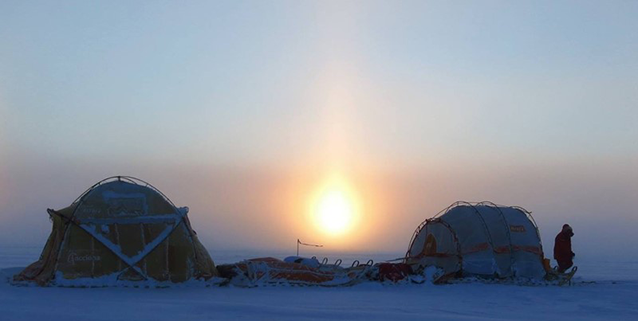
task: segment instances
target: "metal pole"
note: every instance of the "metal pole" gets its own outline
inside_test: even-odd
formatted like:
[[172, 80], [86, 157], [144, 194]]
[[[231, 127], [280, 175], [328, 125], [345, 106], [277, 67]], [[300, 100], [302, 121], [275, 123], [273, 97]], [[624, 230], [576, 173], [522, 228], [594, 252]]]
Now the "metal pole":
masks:
[[304, 243], [299, 240], [301, 239], [297, 239], [297, 256], [299, 256], [299, 249], [300, 245], [315, 247], [323, 247], [323, 245], [319, 244], [314, 244]]

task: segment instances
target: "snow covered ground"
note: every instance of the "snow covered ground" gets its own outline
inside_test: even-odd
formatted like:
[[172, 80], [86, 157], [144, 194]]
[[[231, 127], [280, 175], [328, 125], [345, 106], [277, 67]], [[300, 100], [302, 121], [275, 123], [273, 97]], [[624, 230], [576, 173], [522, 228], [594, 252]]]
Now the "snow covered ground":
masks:
[[[169, 288], [161, 289], [127, 288], [48, 288], [11, 286], [6, 281], [6, 277], [35, 260], [42, 248], [38, 247], [0, 247], [0, 267], [4, 281], [0, 283], [0, 320], [241, 320], [414, 320], [418, 319], [445, 320], [522, 320], [638, 320], [638, 261], [611, 262], [607, 261], [577, 261], [579, 268], [576, 284], [570, 287], [542, 286], [533, 287], [495, 284], [413, 285], [388, 286], [371, 283], [345, 288], [267, 287], [249, 289], [228, 287], [218, 288]], [[246, 258], [266, 255], [280, 257], [293, 253], [210, 251], [216, 263], [230, 263]], [[393, 258], [393, 254], [363, 254], [343, 257], [345, 265], [355, 258], [363, 261], [369, 258], [380, 260]]]

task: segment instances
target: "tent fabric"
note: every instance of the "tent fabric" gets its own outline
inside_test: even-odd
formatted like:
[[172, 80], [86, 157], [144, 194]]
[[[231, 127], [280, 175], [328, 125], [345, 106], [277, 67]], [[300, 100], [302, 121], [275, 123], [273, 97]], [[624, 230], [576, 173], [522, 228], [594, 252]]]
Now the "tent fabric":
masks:
[[423, 222], [416, 230], [406, 254], [406, 262], [423, 266], [432, 265], [437, 266], [447, 273], [459, 273], [463, 276], [473, 275], [480, 276], [541, 278], [546, 274], [542, 262], [544, 257], [540, 238], [537, 227], [530, 213], [522, 208], [497, 205], [490, 202], [473, 203], [465, 202], [456, 202], [429, 220]]
[[93, 280], [170, 282], [174, 283], [197, 279], [208, 279], [218, 274], [214, 264], [207, 251], [200, 242], [187, 217], [188, 208], [177, 208], [166, 196], [149, 184], [131, 177], [117, 176], [100, 181], [84, 193], [68, 207], [57, 211], [48, 209], [53, 223], [52, 231], [38, 260], [14, 277], [14, 281], [33, 281], [41, 285], [69, 284], [69, 281], [87, 279]]

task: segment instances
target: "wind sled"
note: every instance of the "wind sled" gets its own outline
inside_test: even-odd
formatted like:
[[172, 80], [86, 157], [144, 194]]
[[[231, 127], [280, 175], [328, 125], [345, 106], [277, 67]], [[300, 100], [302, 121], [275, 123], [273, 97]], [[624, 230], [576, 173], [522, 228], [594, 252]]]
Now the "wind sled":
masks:
[[571, 280], [577, 271], [579, 267], [575, 266], [574, 265], [569, 271], [561, 273], [562, 272], [558, 272], [556, 268], [555, 268], [547, 272], [546, 279], [549, 281], [556, 281], [558, 286], [562, 286], [567, 284], [571, 285]]

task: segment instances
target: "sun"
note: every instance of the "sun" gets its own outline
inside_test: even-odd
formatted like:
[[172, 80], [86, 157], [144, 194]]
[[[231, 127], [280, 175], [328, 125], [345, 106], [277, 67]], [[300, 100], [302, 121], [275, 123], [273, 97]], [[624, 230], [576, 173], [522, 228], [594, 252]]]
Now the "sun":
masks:
[[341, 234], [349, 227], [352, 216], [352, 207], [344, 192], [337, 190], [332, 190], [326, 192], [321, 198], [318, 205], [317, 212], [319, 223], [322, 229], [333, 234]]
[[313, 215], [316, 224], [321, 231], [333, 235], [338, 235], [343, 234], [351, 229], [355, 222], [357, 215], [357, 205], [356, 198], [346, 184], [340, 180], [336, 180], [329, 183], [319, 192], [313, 207]]

